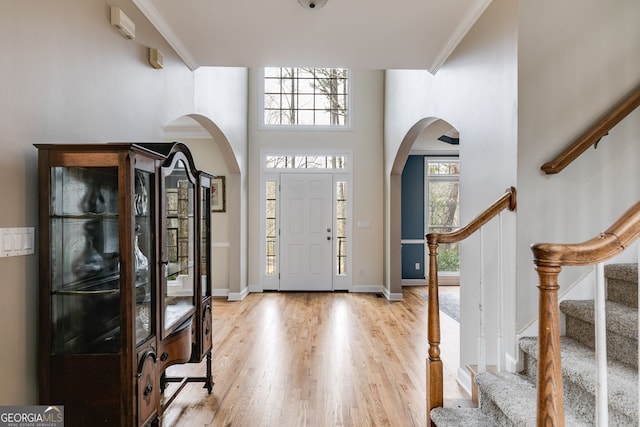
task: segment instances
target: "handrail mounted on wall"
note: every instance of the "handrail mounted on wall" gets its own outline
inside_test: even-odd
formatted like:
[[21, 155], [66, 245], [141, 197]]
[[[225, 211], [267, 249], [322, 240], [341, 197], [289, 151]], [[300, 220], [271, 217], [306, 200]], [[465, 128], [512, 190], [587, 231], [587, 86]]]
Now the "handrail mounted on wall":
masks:
[[635, 89], [613, 108], [606, 113], [604, 117], [591, 127], [560, 153], [553, 159], [543, 164], [540, 168], [547, 174], [556, 174], [560, 172], [567, 166], [575, 160], [590, 147], [595, 145], [614, 127], [640, 105], [640, 84]]

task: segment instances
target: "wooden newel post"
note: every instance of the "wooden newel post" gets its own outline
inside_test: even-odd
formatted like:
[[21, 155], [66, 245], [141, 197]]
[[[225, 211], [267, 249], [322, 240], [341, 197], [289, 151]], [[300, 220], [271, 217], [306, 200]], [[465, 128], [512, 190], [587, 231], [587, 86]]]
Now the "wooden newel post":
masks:
[[540, 281], [538, 287], [540, 291], [539, 304], [539, 342], [537, 376], [537, 427], [543, 426], [564, 427], [563, 388], [561, 366], [560, 337], [558, 298], [558, 278], [561, 268], [559, 264], [544, 264], [536, 266]]
[[426, 409], [427, 425], [431, 425], [430, 413], [431, 409], [443, 406], [443, 369], [442, 362], [440, 358], [440, 339], [441, 341], [440, 328], [438, 290], [437, 257], [438, 242], [432, 240], [428, 234], [427, 239], [429, 249], [428, 306], [428, 336], [429, 346], [428, 357], [426, 361], [426, 380], [427, 396]]

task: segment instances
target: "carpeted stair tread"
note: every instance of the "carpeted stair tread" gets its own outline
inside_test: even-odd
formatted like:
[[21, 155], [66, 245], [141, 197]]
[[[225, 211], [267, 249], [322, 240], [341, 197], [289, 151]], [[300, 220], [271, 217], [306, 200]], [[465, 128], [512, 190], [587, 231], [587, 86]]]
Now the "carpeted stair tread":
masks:
[[434, 424], [439, 427], [455, 427], [459, 426], [470, 427], [494, 427], [496, 424], [486, 415], [482, 413], [480, 409], [476, 408], [434, 408], [431, 412], [431, 419]]
[[[606, 313], [606, 326], [607, 330], [629, 338], [633, 340], [637, 340], [638, 332], [638, 310], [616, 302], [605, 301]], [[590, 324], [594, 324], [594, 300], [565, 300], [560, 303], [560, 311], [566, 315], [579, 319]]]
[[[595, 395], [596, 385], [595, 355], [592, 350], [572, 339], [565, 337], [561, 337], [561, 350], [563, 381], [569, 381], [581, 387], [589, 393]], [[615, 360], [609, 360], [608, 365], [608, 379], [609, 407], [634, 419], [638, 419], [637, 407], [638, 385], [638, 377], [637, 370]], [[537, 359], [538, 355], [538, 342], [536, 337], [522, 338], [519, 341], [520, 348], [532, 358]]]
[[[486, 411], [485, 407], [490, 407], [485, 400], [489, 400], [502, 414], [486, 414], [493, 418], [494, 425], [536, 426], [536, 410], [537, 404], [535, 383], [526, 377], [516, 374], [505, 372], [495, 373], [485, 372], [476, 375], [476, 381], [481, 398], [480, 403], [482, 410]], [[570, 408], [565, 408], [565, 426], [581, 426], [586, 425], [574, 414]]]
[[638, 284], [638, 267], [637, 263], [621, 263], [617, 264], [608, 264], [604, 266], [605, 277], [634, 283]]
[[613, 301], [621, 303], [637, 309], [638, 307], [638, 269], [637, 264], [611, 264], [605, 266], [607, 299]]

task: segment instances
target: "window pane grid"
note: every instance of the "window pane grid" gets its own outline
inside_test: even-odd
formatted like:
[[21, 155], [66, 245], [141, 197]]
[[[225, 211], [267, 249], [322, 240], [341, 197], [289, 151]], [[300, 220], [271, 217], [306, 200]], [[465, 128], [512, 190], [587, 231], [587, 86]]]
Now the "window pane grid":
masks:
[[[460, 168], [459, 161], [447, 159], [428, 159], [426, 166], [427, 193], [426, 198], [428, 202], [427, 229], [429, 233], [446, 233], [458, 229], [460, 225], [459, 212], [459, 178]], [[454, 272], [459, 271], [459, 244], [443, 244], [439, 246], [437, 261], [439, 271], [448, 272]]]
[[348, 69], [320, 68], [265, 68], [264, 81], [264, 123], [270, 125], [318, 125], [343, 126], [347, 123], [348, 79]]
[[347, 221], [347, 211], [346, 213], [347, 199], [346, 182], [338, 181], [336, 189], [336, 255], [336, 267], [338, 275], [343, 275], [347, 273], [346, 229]]
[[346, 168], [346, 160], [345, 156], [266, 156], [265, 166], [269, 169], [342, 169]]
[[276, 237], [277, 229], [276, 225], [277, 221], [276, 212], [276, 205], [277, 201], [276, 196], [276, 181], [266, 181], [266, 210], [265, 214], [266, 222], [266, 231], [265, 236], [266, 246], [266, 250], [265, 254], [266, 258], [265, 269], [265, 274], [269, 276], [276, 276]]
[[428, 166], [428, 176], [443, 176], [458, 177], [460, 172], [459, 167], [459, 162], [455, 161], [429, 161]]

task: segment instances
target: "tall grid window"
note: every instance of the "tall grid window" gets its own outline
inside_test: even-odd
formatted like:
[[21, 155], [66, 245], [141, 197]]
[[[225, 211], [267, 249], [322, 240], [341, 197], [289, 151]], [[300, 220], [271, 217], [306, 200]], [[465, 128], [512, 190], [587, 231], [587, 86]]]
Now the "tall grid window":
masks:
[[347, 183], [343, 181], [338, 181], [336, 184], [336, 227], [336, 250], [337, 274], [342, 275], [347, 273], [347, 253], [346, 249], [347, 235], [346, 231], [347, 221]]
[[348, 69], [340, 68], [280, 68], [264, 68], [264, 125], [344, 126], [348, 124]]
[[[459, 183], [460, 165], [458, 159], [434, 158], [425, 158], [426, 185], [427, 219], [426, 229], [431, 233], [440, 233], [452, 231], [460, 227], [459, 214]], [[438, 270], [442, 272], [459, 272], [459, 243], [441, 245], [439, 249], [438, 264]]]
[[265, 275], [272, 276], [276, 275], [276, 211], [276, 205], [277, 201], [276, 196], [276, 181], [266, 181], [266, 210], [265, 214], [266, 226], [266, 233], [265, 237], [266, 247], [266, 268]]

